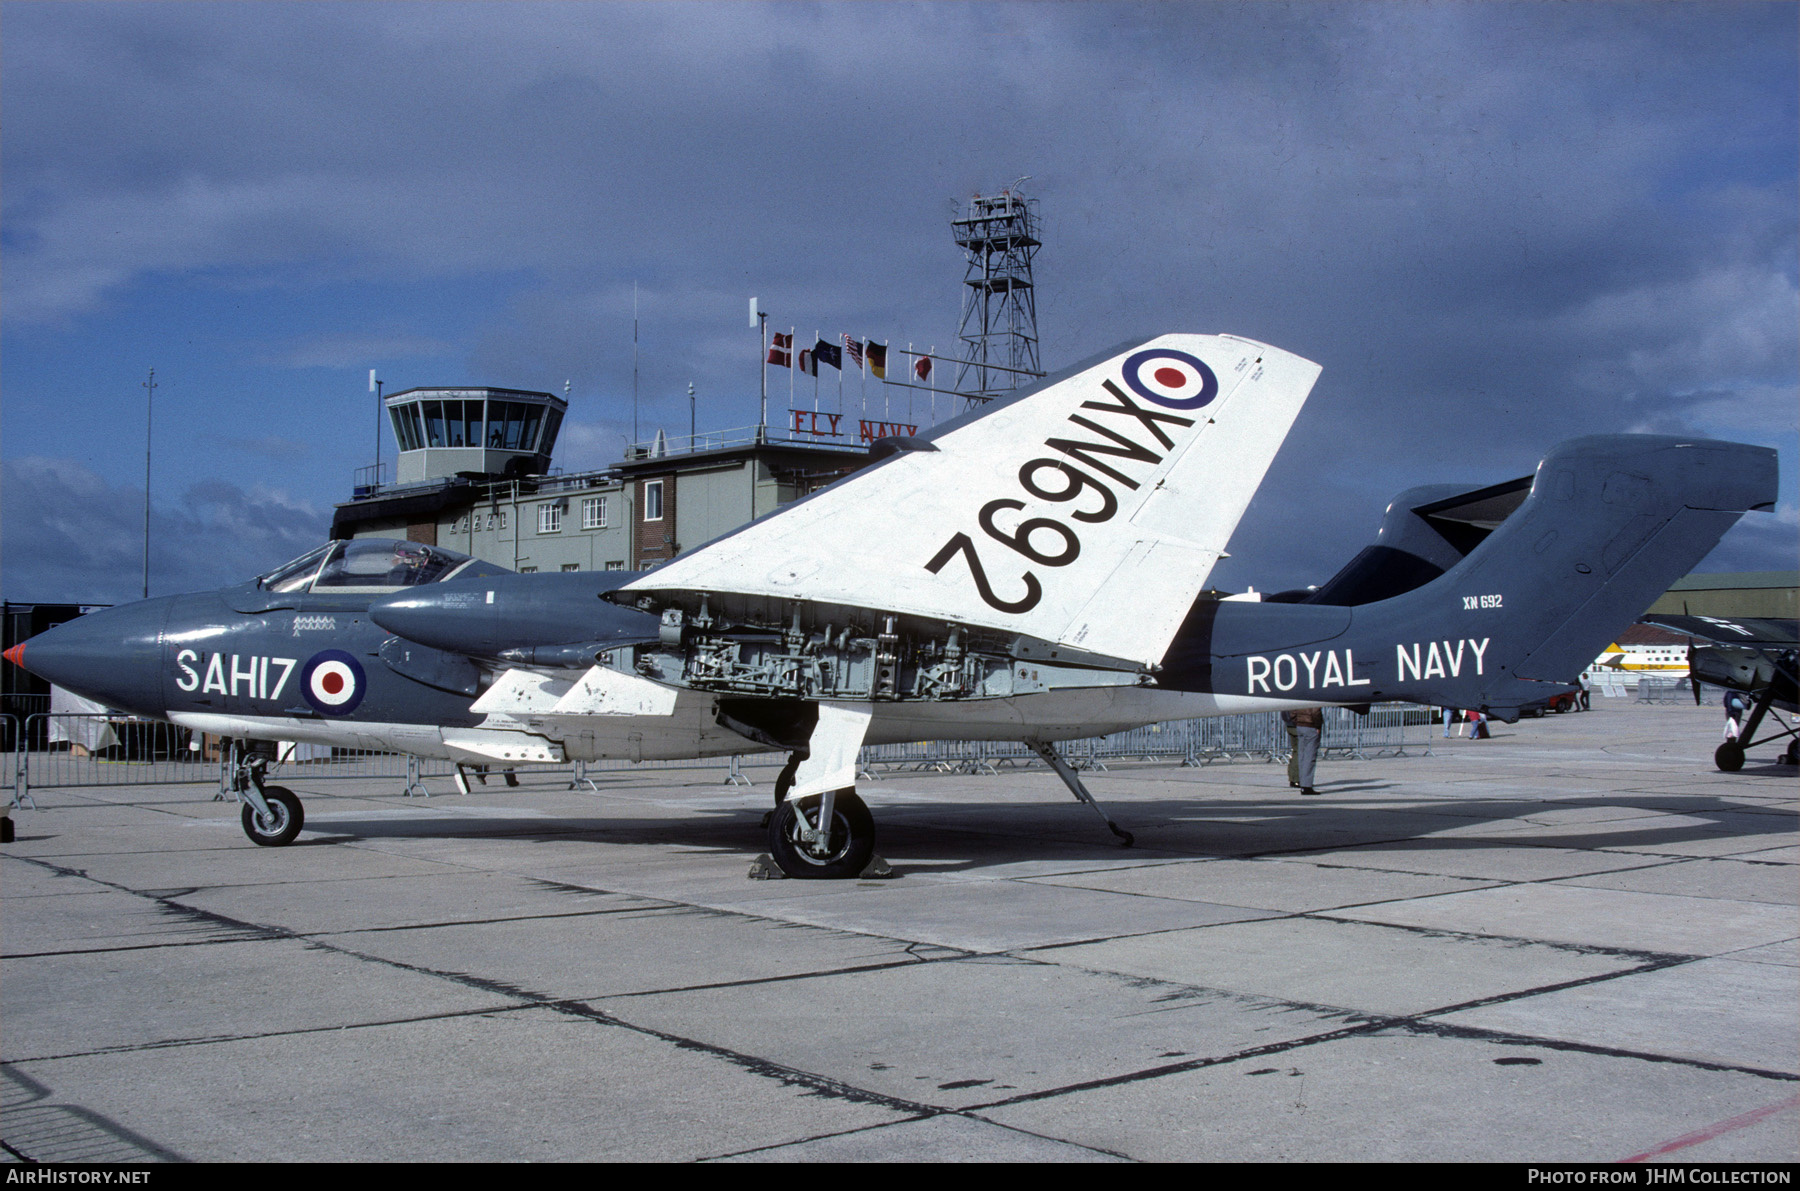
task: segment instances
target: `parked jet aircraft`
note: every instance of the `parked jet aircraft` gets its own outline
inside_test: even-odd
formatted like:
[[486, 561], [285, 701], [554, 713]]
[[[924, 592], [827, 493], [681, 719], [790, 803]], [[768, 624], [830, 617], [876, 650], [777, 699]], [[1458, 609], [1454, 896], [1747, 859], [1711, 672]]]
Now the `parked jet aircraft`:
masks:
[[[1767, 448], [1660, 436], [1582, 438], [1551, 451], [1533, 476], [1483, 488], [1413, 488], [1391, 503], [1376, 542], [1320, 588], [1268, 597], [1200, 598], [1202, 587], [1318, 375], [1318, 366], [1268, 345], [1229, 336], [1170, 335], [1106, 353], [916, 438], [882, 441], [869, 468], [645, 574], [518, 575], [433, 547], [387, 542], [333, 543], [252, 583], [210, 594], [160, 599], [89, 615], [8, 653], [39, 675], [101, 701], [218, 735], [387, 749], [481, 763], [788, 753], [767, 831], [775, 861], [792, 876], [855, 876], [872, 855], [874, 821], [853, 787], [862, 744], [944, 738], [1027, 741], [1090, 806], [1093, 802], [1054, 744], [1152, 722], [1280, 708], [1402, 699], [1477, 709], [1503, 719], [1570, 682], [1616, 632], [1706, 554], [1744, 510], [1773, 507], [1776, 454]], [[300, 802], [251, 771], [241, 783], [245, 831], [260, 844], [288, 843], [302, 826]]]
[[1715, 764], [1720, 771], [1735, 772], [1743, 767], [1748, 747], [1784, 739], [1789, 742], [1783, 758], [1786, 764], [1800, 764], [1800, 732], [1774, 717], [1775, 730], [1759, 740], [1754, 737], [1773, 707], [1794, 715], [1800, 711], [1800, 683], [1800, 622], [1790, 618], [1727, 618], [1689, 615], [1653, 614], [1643, 620], [1712, 644], [1688, 649], [1688, 667], [1698, 703], [1701, 682], [1749, 694], [1750, 708], [1736, 739], [1723, 741], [1715, 752]]

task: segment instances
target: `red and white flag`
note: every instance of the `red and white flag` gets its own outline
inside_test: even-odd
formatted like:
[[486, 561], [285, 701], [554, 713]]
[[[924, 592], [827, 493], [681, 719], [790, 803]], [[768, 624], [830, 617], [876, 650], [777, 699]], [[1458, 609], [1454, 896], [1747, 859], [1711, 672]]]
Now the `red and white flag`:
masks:
[[913, 370], [917, 378], [921, 381], [928, 381], [933, 366], [930, 357], [922, 356], [915, 361]]
[[791, 366], [792, 335], [777, 332], [772, 334], [772, 345], [767, 354], [766, 360], [768, 364], [786, 367]]

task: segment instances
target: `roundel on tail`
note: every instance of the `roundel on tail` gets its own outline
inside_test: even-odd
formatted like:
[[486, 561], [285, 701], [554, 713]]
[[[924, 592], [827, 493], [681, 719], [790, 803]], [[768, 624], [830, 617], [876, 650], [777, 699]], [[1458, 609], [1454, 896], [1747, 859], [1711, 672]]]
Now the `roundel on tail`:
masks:
[[1219, 387], [1216, 376], [1207, 364], [1191, 354], [1167, 348], [1153, 348], [1137, 352], [1127, 358], [1123, 366], [1123, 380], [1137, 396], [1167, 408], [1194, 409], [1206, 405], [1217, 396]]
[[359, 662], [350, 654], [342, 650], [328, 649], [316, 654], [305, 663], [301, 677], [301, 688], [304, 698], [314, 708], [325, 715], [346, 715], [354, 711], [363, 699], [367, 686], [365, 673]]

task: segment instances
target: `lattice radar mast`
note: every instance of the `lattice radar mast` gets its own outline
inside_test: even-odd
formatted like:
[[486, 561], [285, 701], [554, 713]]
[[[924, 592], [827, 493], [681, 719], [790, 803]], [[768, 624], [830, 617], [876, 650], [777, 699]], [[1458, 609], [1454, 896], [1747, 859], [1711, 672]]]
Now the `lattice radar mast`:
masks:
[[968, 397], [968, 406], [976, 406], [1043, 375], [1040, 365], [1032, 264], [1040, 243], [1036, 202], [1019, 194], [1016, 183], [995, 196], [974, 195], [952, 220], [953, 235], [966, 257], [965, 287], [959, 334], [961, 349], [955, 388]]

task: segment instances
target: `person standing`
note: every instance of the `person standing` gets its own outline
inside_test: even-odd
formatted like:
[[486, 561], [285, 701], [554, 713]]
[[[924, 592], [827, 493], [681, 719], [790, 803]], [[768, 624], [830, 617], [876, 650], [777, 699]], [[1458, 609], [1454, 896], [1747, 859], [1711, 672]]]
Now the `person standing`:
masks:
[[1315, 766], [1320, 743], [1323, 715], [1322, 708], [1304, 708], [1294, 711], [1282, 713], [1284, 723], [1288, 728], [1294, 745], [1290, 754], [1289, 775], [1290, 785], [1299, 787], [1303, 796], [1317, 796], [1318, 792], [1314, 787]]
[[1737, 741], [1740, 737], [1744, 715], [1748, 707], [1748, 701], [1742, 692], [1735, 690], [1728, 690], [1723, 699], [1726, 716], [1724, 736], [1725, 741]]
[[1289, 749], [1287, 764], [1287, 776], [1290, 787], [1298, 788], [1300, 785], [1298, 769], [1298, 741], [1293, 712], [1284, 710], [1280, 714], [1280, 719], [1288, 739]]

